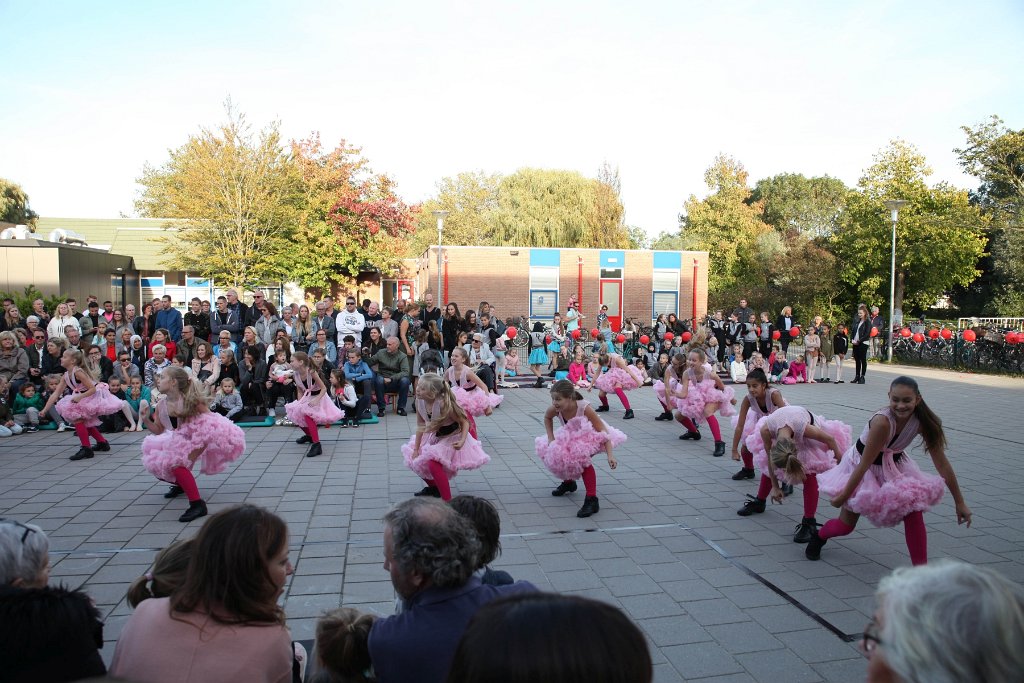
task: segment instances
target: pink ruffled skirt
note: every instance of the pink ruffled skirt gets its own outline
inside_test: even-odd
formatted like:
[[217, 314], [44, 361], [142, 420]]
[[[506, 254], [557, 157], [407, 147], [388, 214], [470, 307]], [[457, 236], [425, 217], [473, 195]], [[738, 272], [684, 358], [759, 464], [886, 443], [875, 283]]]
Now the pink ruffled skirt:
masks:
[[594, 387], [607, 393], [614, 393], [616, 388], [620, 388], [625, 391], [629, 391], [640, 386], [640, 380], [631, 372], [618, 367], [614, 367], [598, 376], [593, 383]]
[[501, 395], [495, 394], [476, 388], [471, 390], [467, 390], [456, 386], [453, 390], [453, 394], [459, 406], [468, 414], [477, 417], [484, 415], [488, 408], [492, 409], [498, 406], [505, 398]]
[[324, 395], [317, 405], [310, 404], [314, 396], [304, 396], [285, 405], [286, 417], [300, 427], [304, 427], [306, 417], [310, 417], [317, 425], [329, 425], [341, 419], [343, 415], [342, 411], [336, 406], [329, 396]]
[[724, 417], [728, 417], [737, 414], [731, 402], [735, 396], [732, 387], [727, 386], [722, 390], [717, 389], [713, 384], [706, 385], [702, 383], [697, 385], [690, 384], [686, 398], [673, 398], [676, 408], [684, 415], [692, 420], [697, 424], [704, 419], [704, 410], [706, 405], [713, 403], [718, 403], [717, 412]]
[[[908, 454], [904, 453], [900, 460], [888, 468], [882, 465], [872, 465], [865, 474], [860, 484], [844, 506], [852, 511], [868, 518], [877, 527], [891, 527], [897, 525], [910, 513], [927, 511], [941, 500], [946, 484], [941, 477], [923, 473], [915, 462]], [[856, 447], [850, 447], [839, 465], [818, 477], [819, 490], [832, 497], [841, 493], [861, 458]]]
[[142, 462], [146, 470], [158, 478], [170, 482], [176, 480], [172, 471], [182, 466], [191, 469], [192, 464], [188, 457], [195, 449], [205, 447], [199, 457], [201, 461], [201, 472], [208, 475], [217, 474], [224, 471], [228, 463], [235, 461], [244, 453], [246, 443], [243, 430], [226, 418], [213, 412], [202, 412], [181, 422], [178, 428], [146, 436], [142, 443]]
[[419, 454], [414, 456], [416, 435], [414, 434], [401, 448], [406, 465], [423, 480], [433, 479], [429, 467], [429, 461], [436, 461], [441, 465], [449, 479], [454, 478], [459, 471], [477, 469], [489, 462], [490, 458], [484, 451], [480, 442], [472, 436], [467, 434], [466, 440], [461, 449], [455, 449], [454, 445], [460, 437], [460, 431], [440, 438], [435, 434], [424, 434], [421, 442]]
[[72, 398], [80, 394], [71, 394], [60, 399], [55, 406], [64, 420], [71, 423], [82, 422], [88, 427], [97, 427], [100, 423], [100, 417], [120, 411], [122, 407], [122, 400], [110, 393], [106, 384], [101, 382], [95, 384], [95, 393], [75, 403]]
[[[798, 440], [798, 451], [797, 456], [806, 474], [819, 475], [836, 467], [835, 457], [832, 451], [821, 442], [811, 439]], [[836, 439], [838, 450], [845, 453], [850, 447], [852, 434], [850, 426], [840, 420], [829, 420], [815, 414], [815, 425]], [[743, 442], [753, 455], [754, 465], [765, 473], [769, 465], [769, 458], [764, 448], [764, 443], [760, 434], [760, 426], [765, 418], [761, 418]], [[790, 481], [782, 469], [776, 468], [775, 471], [777, 479], [790, 484], [800, 483]]]
[[621, 431], [605, 424], [606, 432], [596, 431], [588, 418], [581, 416], [570, 419], [565, 426], [555, 432], [555, 439], [549, 443], [546, 436], [536, 437], [535, 442], [535, 449], [538, 456], [553, 474], [563, 481], [579, 479], [586, 467], [591, 465], [591, 457], [604, 450], [605, 442], [610, 442], [613, 447], [621, 445], [628, 437]]

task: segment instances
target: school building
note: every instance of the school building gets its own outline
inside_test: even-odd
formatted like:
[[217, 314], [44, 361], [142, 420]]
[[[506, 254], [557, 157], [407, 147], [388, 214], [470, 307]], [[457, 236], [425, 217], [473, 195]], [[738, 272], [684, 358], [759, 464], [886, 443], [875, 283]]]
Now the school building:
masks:
[[690, 251], [613, 250], [558, 248], [442, 246], [439, 269], [437, 245], [427, 249], [416, 261], [416, 273], [409, 285], [418, 299], [428, 291], [434, 292], [436, 302], [454, 301], [464, 308], [485, 301], [495, 307], [500, 318], [527, 316], [535, 320], [550, 320], [556, 311], [564, 312], [569, 297], [576, 294], [585, 317], [584, 326], [592, 324], [601, 306], [606, 304], [613, 328], [618, 329], [625, 318], [633, 318], [647, 324], [660, 313], [674, 313], [684, 320], [706, 316], [708, 291], [708, 252]]

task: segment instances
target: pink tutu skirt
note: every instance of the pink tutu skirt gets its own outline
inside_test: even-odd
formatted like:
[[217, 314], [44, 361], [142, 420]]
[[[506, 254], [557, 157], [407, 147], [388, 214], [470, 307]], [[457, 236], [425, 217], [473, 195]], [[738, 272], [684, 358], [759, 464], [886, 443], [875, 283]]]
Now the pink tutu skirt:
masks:
[[453, 394], [459, 406], [469, 415], [478, 417], [484, 415], [487, 408], [495, 408], [503, 401], [504, 397], [500, 395], [491, 393], [477, 388], [470, 390], [466, 390], [460, 387], [454, 387]]
[[549, 442], [546, 436], [536, 437], [535, 442], [535, 450], [542, 461], [555, 476], [564, 481], [579, 479], [586, 467], [591, 466], [591, 458], [604, 449], [606, 441], [616, 447], [627, 441], [627, 436], [621, 431], [605, 424], [606, 432], [596, 431], [587, 416], [573, 417], [560, 429], [556, 432], [554, 441]]
[[[908, 454], [904, 453], [899, 462], [889, 466], [873, 465], [866, 472], [860, 484], [844, 506], [850, 510], [866, 517], [877, 527], [891, 527], [897, 525], [910, 513], [927, 511], [941, 500], [946, 484], [941, 477], [923, 473], [915, 462]], [[830, 496], [841, 494], [862, 456], [855, 447], [850, 447], [839, 465], [818, 477], [819, 490]]]
[[310, 417], [317, 425], [330, 425], [344, 417], [342, 412], [326, 394], [317, 405], [310, 404], [314, 396], [304, 396], [285, 405], [286, 417], [300, 427], [305, 427], [305, 418]]
[[723, 390], [717, 389], [712, 382], [702, 383], [695, 385], [691, 383], [686, 397], [681, 399], [673, 396], [673, 401], [677, 409], [684, 415], [698, 424], [704, 419], [704, 410], [706, 405], [712, 403], [718, 403], [717, 413], [725, 417], [737, 414], [731, 402], [735, 396], [732, 387], [725, 386]]
[[110, 393], [105, 383], [100, 382], [95, 384], [95, 392], [77, 403], [71, 400], [77, 394], [72, 394], [64, 397], [57, 402], [56, 407], [59, 413], [66, 422], [74, 423], [82, 421], [88, 427], [97, 427], [100, 423], [100, 417], [120, 411], [122, 407], [122, 400]]
[[236, 460], [245, 452], [245, 437], [242, 429], [223, 416], [210, 412], [202, 412], [181, 422], [177, 428], [166, 430], [160, 434], [149, 434], [142, 442], [142, 461], [145, 469], [158, 478], [170, 482], [176, 480], [172, 471], [182, 466], [191, 469], [190, 453], [196, 449], [206, 446], [200, 456], [202, 473], [210, 475], [223, 472], [227, 464]]
[[471, 435], [467, 435], [466, 440], [461, 449], [456, 449], [452, 446], [460, 439], [460, 434], [457, 430], [455, 433], [439, 438], [434, 434], [424, 434], [418, 455], [414, 457], [415, 434], [401, 448], [406, 465], [423, 480], [433, 479], [429, 469], [429, 461], [433, 460], [441, 465], [449, 479], [454, 478], [460, 470], [471, 470], [479, 468], [489, 462], [490, 458], [484, 451], [480, 442]]
[[640, 382], [635, 375], [628, 371], [614, 366], [597, 377], [593, 383], [594, 387], [607, 393], [614, 393], [616, 388], [620, 388], [625, 391], [629, 391], [640, 386]]
[[[797, 456], [806, 474], [819, 475], [836, 467], [835, 457], [833, 453], [824, 443], [811, 439], [797, 440], [798, 448]], [[830, 420], [815, 414], [814, 425], [835, 438], [840, 452], [845, 452], [850, 448], [852, 432], [850, 426], [840, 420]], [[768, 418], [764, 417], [757, 421], [755, 426], [744, 440], [747, 449], [752, 453], [755, 466], [763, 472], [767, 471], [769, 461], [760, 432], [761, 422]], [[800, 483], [790, 481], [782, 469], [776, 468], [775, 473], [779, 480], [789, 484]]]

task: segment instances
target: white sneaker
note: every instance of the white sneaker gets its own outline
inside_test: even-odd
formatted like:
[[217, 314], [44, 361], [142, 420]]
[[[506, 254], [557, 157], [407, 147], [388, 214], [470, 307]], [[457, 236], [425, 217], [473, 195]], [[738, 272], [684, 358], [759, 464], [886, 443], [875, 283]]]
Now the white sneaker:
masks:
[[58, 432], [62, 432], [66, 431], [69, 427], [68, 423], [61, 422], [58, 426], [56, 431]]
[[272, 418], [276, 416], [275, 408], [269, 408], [267, 412], [268, 416]]

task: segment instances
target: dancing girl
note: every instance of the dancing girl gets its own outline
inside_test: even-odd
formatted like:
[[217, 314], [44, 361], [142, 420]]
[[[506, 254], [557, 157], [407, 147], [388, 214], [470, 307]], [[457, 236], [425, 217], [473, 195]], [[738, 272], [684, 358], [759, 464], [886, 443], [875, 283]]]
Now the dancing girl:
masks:
[[[110, 444], [100, 433], [97, 428], [100, 424], [99, 417], [120, 411], [122, 407], [122, 400], [111, 394], [104, 382], [95, 382], [84, 366], [84, 354], [81, 350], [69, 349], [63, 352], [60, 362], [65, 371], [59, 383], [40, 412], [46, 416], [54, 405], [65, 422], [72, 424], [81, 444], [81, 448], [68, 459], [75, 461], [94, 457], [94, 451], [110, 451]], [[96, 441], [95, 447], [91, 447], [90, 437]], [[71, 394], [63, 396], [66, 389], [70, 389]]]

